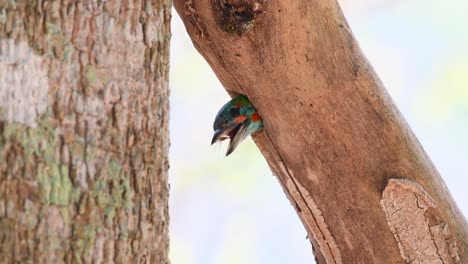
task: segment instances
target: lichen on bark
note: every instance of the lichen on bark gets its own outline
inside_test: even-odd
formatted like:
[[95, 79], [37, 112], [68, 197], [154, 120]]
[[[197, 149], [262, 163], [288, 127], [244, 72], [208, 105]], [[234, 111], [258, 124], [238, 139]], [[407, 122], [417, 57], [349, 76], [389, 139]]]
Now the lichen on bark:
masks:
[[126, 263], [143, 262], [168, 263], [168, 211], [167, 207], [168, 133], [168, 63], [170, 31], [169, 27], [171, 2], [164, 0], [138, 2], [112, 1], [101, 2], [65, 1], [27, 2], [0, 1], [0, 110], [0, 238], [1, 244], [0, 259], [10, 262], [63, 263], [119, 262]]

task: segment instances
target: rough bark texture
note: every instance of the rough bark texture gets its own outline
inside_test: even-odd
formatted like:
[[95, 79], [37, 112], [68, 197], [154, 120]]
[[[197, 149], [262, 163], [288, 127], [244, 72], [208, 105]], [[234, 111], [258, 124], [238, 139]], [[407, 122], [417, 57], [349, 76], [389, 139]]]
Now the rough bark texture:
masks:
[[110, 1], [0, 1], [0, 263], [168, 263], [168, 185], [167, 181], [168, 159], [168, 66], [171, 4], [170, 0]]
[[468, 226], [438, 173], [390, 98], [380, 81], [360, 50], [336, 1], [326, 0], [271, 1], [257, 0], [175, 0], [175, 7], [182, 18], [195, 46], [206, 59], [231, 95], [244, 94], [248, 96], [264, 119], [265, 130], [254, 138], [304, 224], [312, 242], [317, 261], [324, 263], [466, 263], [468, 259]]

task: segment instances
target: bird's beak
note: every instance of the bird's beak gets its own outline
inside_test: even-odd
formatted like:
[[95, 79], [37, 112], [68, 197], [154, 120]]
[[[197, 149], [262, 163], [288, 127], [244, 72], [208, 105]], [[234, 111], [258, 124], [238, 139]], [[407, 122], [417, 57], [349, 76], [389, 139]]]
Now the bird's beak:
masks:
[[231, 131], [230, 136], [230, 141], [228, 149], [226, 153], [226, 156], [230, 155], [236, 148], [240, 142], [241, 142], [248, 136], [247, 131], [247, 127], [249, 126], [244, 123], [239, 123], [235, 130]]
[[217, 129], [214, 133], [211, 143], [211, 145], [219, 141], [221, 141], [227, 138], [228, 137], [226, 131], [226, 130], [221, 129]]
[[227, 156], [231, 154], [236, 148], [239, 143], [244, 140], [247, 136], [246, 129], [247, 131], [247, 125], [243, 123], [234, 123], [234, 124], [230, 126], [223, 129], [217, 129], [214, 133], [211, 143], [212, 145], [216, 142], [226, 140], [224, 139], [230, 138], [230, 141], [226, 155]]

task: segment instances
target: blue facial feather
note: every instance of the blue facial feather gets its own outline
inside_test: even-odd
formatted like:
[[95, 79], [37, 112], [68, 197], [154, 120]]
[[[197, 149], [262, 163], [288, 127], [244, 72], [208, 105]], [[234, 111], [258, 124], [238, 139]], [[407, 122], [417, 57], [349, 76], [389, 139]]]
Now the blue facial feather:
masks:
[[246, 96], [240, 95], [227, 103], [220, 109], [216, 116], [213, 126], [215, 132], [211, 143], [213, 144], [216, 142], [224, 140], [228, 138], [230, 139], [230, 143], [226, 155], [227, 156], [233, 152], [239, 143], [243, 141], [248, 136], [263, 129], [263, 123], [256, 110]]

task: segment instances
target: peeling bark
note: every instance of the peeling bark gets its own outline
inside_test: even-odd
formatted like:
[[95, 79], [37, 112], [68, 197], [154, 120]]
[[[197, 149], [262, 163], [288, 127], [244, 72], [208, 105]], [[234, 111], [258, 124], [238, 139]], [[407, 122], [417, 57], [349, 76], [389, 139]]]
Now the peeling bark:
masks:
[[[247, 95], [262, 117], [265, 125], [265, 130], [253, 137], [305, 226], [318, 263], [426, 263], [439, 260], [444, 263], [466, 263], [468, 259], [468, 225], [453, 200], [439, 174], [406, 123], [360, 49], [336, 1], [325, 0], [273, 1], [251, 0], [174, 0], [175, 5], [197, 50], [203, 55], [227, 90], [233, 96], [240, 94]], [[401, 202], [404, 197], [416, 198], [408, 193], [424, 190], [417, 193], [421, 208]], [[392, 191], [394, 184], [414, 182], [414, 190]], [[418, 226], [405, 229], [410, 223]], [[396, 206], [407, 209], [397, 210]]]
[[461, 263], [456, 242], [448, 227], [447, 223], [442, 222], [438, 223], [430, 223], [430, 220], [439, 213], [428, 208], [437, 208], [437, 204], [432, 198], [421, 186], [414, 182], [409, 180], [405, 180], [391, 179], [384, 190], [382, 197], [381, 204], [386, 214], [388, 224], [398, 244], [401, 256], [409, 263]]
[[118, 1], [66, 1], [0, 1], [0, 260], [5, 263], [168, 263], [168, 185], [167, 181], [168, 159], [168, 73], [171, 2], [166, 0]]

